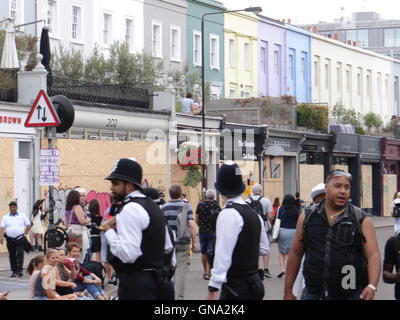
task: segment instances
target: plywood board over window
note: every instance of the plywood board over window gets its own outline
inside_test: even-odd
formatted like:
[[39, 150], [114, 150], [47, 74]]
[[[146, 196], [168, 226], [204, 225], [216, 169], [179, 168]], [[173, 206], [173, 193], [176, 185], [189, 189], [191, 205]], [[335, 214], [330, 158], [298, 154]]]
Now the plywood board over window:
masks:
[[324, 165], [313, 165], [301, 164], [300, 167], [300, 192], [301, 198], [305, 201], [308, 206], [312, 201], [311, 196], [311, 192], [312, 188], [319, 184], [324, 182]]
[[283, 157], [267, 157], [264, 161], [263, 169], [264, 185], [264, 195], [272, 201], [278, 196], [281, 202], [282, 202], [284, 194], [284, 181], [283, 177], [284, 169], [284, 161]]
[[397, 175], [383, 175], [383, 187], [384, 185], [383, 192], [383, 216], [387, 216], [387, 217], [391, 216], [391, 209], [393, 200], [393, 196], [397, 191]]
[[373, 208], [372, 189], [372, 165], [362, 165], [361, 168], [361, 178], [362, 182], [361, 187], [361, 207], [364, 208]]

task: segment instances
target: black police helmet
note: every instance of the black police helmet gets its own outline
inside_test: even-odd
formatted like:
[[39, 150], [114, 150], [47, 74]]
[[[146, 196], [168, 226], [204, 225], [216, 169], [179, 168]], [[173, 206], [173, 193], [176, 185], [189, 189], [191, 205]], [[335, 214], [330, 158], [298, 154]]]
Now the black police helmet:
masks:
[[241, 173], [240, 169], [238, 165], [232, 161], [226, 161], [220, 168], [217, 175], [217, 180], [215, 184], [215, 188], [223, 195], [229, 197], [237, 196], [243, 193], [246, 188], [243, 182]]
[[112, 172], [109, 176], [104, 179], [109, 180], [117, 180], [115, 179], [126, 181], [132, 183], [140, 189], [143, 189], [142, 182], [142, 178], [143, 174], [141, 165], [133, 158], [122, 158], [116, 162], [112, 170]]

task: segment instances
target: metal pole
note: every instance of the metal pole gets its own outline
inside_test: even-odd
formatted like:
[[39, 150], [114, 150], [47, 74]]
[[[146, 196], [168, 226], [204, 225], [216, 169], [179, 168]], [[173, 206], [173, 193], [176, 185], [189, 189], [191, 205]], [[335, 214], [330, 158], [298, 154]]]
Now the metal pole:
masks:
[[202, 78], [202, 94], [203, 98], [202, 115], [202, 136], [201, 149], [202, 181], [202, 199], [204, 200], [206, 188], [207, 188], [206, 174], [205, 151], [205, 112], [207, 97], [206, 99], [205, 86], [205, 44], [204, 19], [205, 15], [203, 15], [201, 22], [201, 35], [202, 39], [201, 58], [202, 64], [201, 68]]
[[[53, 191], [54, 187], [53, 186], [49, 186], [49, 217], [48, 238], [48, 247], [46, 248], [54, 248], [56, 247], [55, 240], [55, 232], [56, 228], [54, 222], [54, 206]], [[56, 128], [54, 127], [49, 127], [45, 129], [47, 140], [48, 138], [48, 146], [49, 150], [54, 148], [54, 141], [53, 137], [55, 137], [56, 132]]]

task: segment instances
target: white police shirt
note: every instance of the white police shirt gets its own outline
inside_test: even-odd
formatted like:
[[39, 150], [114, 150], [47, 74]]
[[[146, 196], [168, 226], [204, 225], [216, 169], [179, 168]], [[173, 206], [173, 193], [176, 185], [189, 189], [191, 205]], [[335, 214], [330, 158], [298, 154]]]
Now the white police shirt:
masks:
[[25, 214], [21, 213], [22, 212], [17, 212], [14, 216], [10, 213], [4, 216], [1, 221], [0, 226], [0, 227], [5, 229], [5, 233], [6, 233], [8, 237], [15, 238], [24, 234], [25, 234], [25, 228], [31, 225], [31, 223]]
[[[216, 288], [221, 289], [223, 283], [227, 282], [227, 273], [231, 266], [233, 252], [237, 242], [239, 234], [242, 230], [244, 223], [242, 216], [233, 208], [227, 208], [224, 206], [218, 216], [216, 228], [216, 242], [214, 264], [211, 272], [212, 274], [209, 285]], [[269, 254], [269, 245], [264, 225], [262, 218], [258, 215], [260, 221], [261, 227], [260, 247], [259, 250], [262, 256]], [[246, 202], [240, 197], [230, 198], [228, 201], [240, 204], [246, 204]]]
[[[142, 238], [142, 231], [148, 227], [150, 223], [150, 217], [146, 210], [139, 204], [134, 202], [130, 202], [124, 206], [120, 213], [116, 215], [116, 220], [118, 232], [113, 229], [109, 229], [105, 234], [108, 244], [110, 245], [110, 249], [113, 255], [117, 257], [124, 263], [134, 263], [142, 254], [141, 248]], [[166, 228], [166, 234], [164, 252], [169, 254], [173, 248], [173, 245]], [[147, 197], [138, 191], [134, 191], [125, 198], [132, 197], [139, 197], [143, 198]]]

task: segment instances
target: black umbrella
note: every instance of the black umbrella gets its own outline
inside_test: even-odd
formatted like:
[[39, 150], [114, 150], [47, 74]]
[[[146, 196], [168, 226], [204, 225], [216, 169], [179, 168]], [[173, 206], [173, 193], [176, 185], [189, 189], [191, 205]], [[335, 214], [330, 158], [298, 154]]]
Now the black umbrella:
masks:
[[48, 87], [50, 87], [52, 83], [52, 75], [50, 66], [51, 56], [50, 48], [49, 31], [47, 27], [43, 27], [42, 30], [40, 42], [40, 53], [43, 57], [42, 62], [43, 65], [46, 69], [48, 71], [47, 82]]

